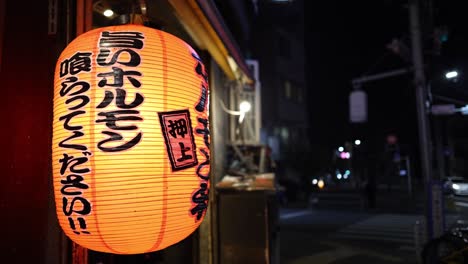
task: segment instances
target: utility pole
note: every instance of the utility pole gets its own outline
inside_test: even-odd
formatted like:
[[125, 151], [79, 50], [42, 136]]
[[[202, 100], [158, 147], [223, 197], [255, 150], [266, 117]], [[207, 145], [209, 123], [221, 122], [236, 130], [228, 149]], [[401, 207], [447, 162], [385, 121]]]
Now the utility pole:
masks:
[[409, 0], [409, 14], [412, 50], [412, 57], [414, 69], [414, 79], [416, 98], [418, 128], [419, 132], [420, 158], [422, 173], [424, 181], [426, 204], [425, 211], [428, 239], [436, 236], [441, 235], [443, 222], [443, 212], [441, 213], [442, 203], [441, 199], [437, 199], [438, 194], [433, 191], [433, 182], [431, 162], [431, 144], [428, 114], [427, 95], [427, 85], [424, 70], [423, 52], [420, 20], [419, 11], [419, 0]]

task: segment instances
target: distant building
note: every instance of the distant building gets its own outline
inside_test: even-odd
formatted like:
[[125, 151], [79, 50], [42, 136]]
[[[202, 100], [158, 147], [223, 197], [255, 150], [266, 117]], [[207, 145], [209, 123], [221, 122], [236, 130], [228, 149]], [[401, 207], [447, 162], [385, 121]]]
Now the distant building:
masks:
[[309, 131], [309, 123], [307, 109], [307, 85], [305, 75], [304, 17], [304, 1], [300, 0], [294, 1], [257, 1], [257, 15], [252, 38], [253, 48], [253, 53], [260, 63], [260, 76], [262, 95], [261, 109], [262, 115], [261, 141], [271, 147], [273, 158], [278, 161], [283, 169], [278, 174], [279, 178], [290, 177], [297, 181], [306, 174], [310, 148]]

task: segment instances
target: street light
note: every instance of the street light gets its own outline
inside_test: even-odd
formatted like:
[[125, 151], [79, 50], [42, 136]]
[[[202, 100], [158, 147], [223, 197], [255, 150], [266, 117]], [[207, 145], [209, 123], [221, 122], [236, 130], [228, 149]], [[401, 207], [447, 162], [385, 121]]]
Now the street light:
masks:
[[245, 114], [251, 110], [251, 106], [250, 102], [246, 101], [242, 101], [239, 106], [240, 112], [239, 123], [243, 123], [242, 122], [245, 116]]
[[452, 79], [457, 77], [458, 76], [458, 72], [456, 71], [449, 71], [451, 72], [447, 72], [445, 75], [446, 79]]
[[355, 145], [359, 146], [361, 144], [361, 140], [358, 139], [354, 141]]
[[321, 179], [320, 179], [317, 184], [317, 185], [320, 189], [324, 188], [325, 184], [325, 182]]
[[112, 17], [114, 14], [114, 12], [110, 9], [106, 9], [103, 13], [104, 16], [108, 17]]
[[468, 115], [468, 105], [464, 105], [466, 106], [462, 107], [459, 109], [457, 110], [460, 112], [464, 115]]
[[343, 152], [344, 150], [344, 149], [341, 145], [338, 149], [339, 152]]
[[239, 106], [240, 111], [245, 113], [251, 110], [251, 106], [250, 102], [246, 101], [242, 101]]

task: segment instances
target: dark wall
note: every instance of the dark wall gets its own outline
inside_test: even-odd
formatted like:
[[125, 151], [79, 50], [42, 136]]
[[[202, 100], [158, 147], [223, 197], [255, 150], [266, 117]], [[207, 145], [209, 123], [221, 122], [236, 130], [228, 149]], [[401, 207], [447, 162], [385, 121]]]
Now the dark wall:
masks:
[[306, 117], [306, 108], [304, 100], [299, 101], [294, 98], [286, 98], [284, 90], [285, 81], [289, 81], [293, 87], [293, 93], [298, 89], [304, 98], [306, 94], [305, 65], [305, 49], [303, 39], [303, 34], [304, 22], [302, 13], [303, 1], [296, 1], [291, 4], [276, 3], [265, 1], [260, 1], [258, 15], [253, 26], [253, 30], [255, 33], [253, 37], [253, 44], [255, 57], [259, 59], [260, 65], [260, 76], [262, 88], [262, 129], [271, 129], [274, 127], [285, 126], [293, 128], [298, 126], [305, 127], [308, 121]]
[[21, 1], [7, 1], [6, 6], [2, 57], [0, 75], [0, 87], [2, 94], [2, 101], [0, 105], [2, 120], [0, 132], [1, 143], [0, 162], [0, 175], [1, 179], [0, 190], [0, 233], [2, 238], [0, 244], [0, 258], [2, 263], [44, 263], [47, 228], [48, 192], [50, 172], [50, 151], [52, 111], [53, 77], [55, 58], [54, 39], [47, 35], [48, 1], [42, 0], [25, 2]]

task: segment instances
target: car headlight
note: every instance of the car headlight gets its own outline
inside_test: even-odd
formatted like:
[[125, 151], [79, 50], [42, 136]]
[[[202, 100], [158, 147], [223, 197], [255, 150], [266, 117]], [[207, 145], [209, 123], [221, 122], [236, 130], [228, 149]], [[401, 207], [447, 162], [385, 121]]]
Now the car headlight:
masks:
[[459, 190], [460, 188], [461, 187], [457, 184], [452, 184], [452, 188], [455, 190]]

